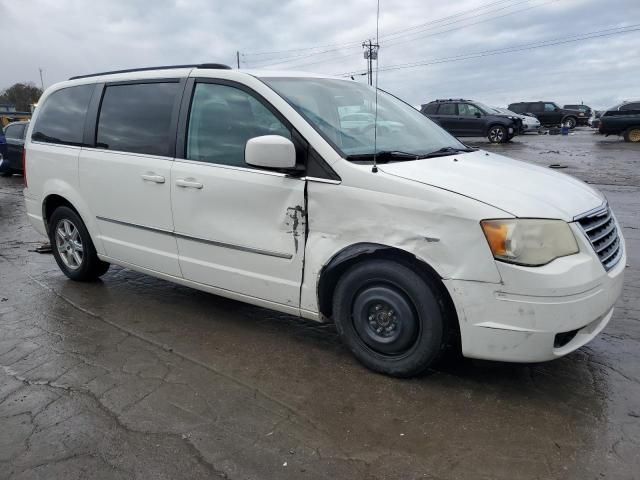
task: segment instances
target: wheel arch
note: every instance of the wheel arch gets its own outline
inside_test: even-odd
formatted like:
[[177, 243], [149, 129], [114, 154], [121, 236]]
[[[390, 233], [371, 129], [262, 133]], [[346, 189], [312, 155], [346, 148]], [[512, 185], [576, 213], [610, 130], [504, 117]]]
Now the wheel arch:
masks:
[[494, 120], [486, 126], [484, 134], [484, 136], [487, 136], [492, 127], [499, 126], [507, 130], [508, 128], [507, 124], [504, 123], [496, 120]]
[[455, 305], [446, 287], [442, 281], [442, 277], [431, 265], [407, 251], [387, 245], [375, 243], [362, 242], [345, 247], [334, 255], [323, 267], [320, 272], [317, 290], [319, 312], [328, 319], [332, 316], [332, 303], [336, 285], [341, 276], [351, 267], [358, 263], [375, 259], [384, 259], [396, 261], [410, 268], [428, 282], [437, 286], [445, 304], [445, 311], [450, 312], [455, 316], [450, 323], [459, 333], [459, 327]]
[[73, 204], [73, 203], [63, 196], [56, 193], [51, 193], [45, 197], [42, 203], [42, 216], [47, 233], [49, 233], [49, 223], [51, 216], [56, 209], [62, 206], [65, 206], [71, 209], [80, 216], [85, 224], [86, 226], [86, 221], [78, 210]]

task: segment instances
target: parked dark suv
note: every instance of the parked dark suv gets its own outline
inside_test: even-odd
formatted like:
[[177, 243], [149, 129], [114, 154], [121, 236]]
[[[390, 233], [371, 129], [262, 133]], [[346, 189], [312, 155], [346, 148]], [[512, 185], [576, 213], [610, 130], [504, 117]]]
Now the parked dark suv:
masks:
[[571, 110], [559, 107], [556, 103], [547, 101], [539, 101], [535, 102], [523, 102], [513, 103], [508, 106], [508, 110], [521, 114], [530, 113], [537, 117], [542, 125], [547, 126], [560, 126], [564, 123], [572, 129], [578, 124], [579, 112], [576, 110]]
[[605, 111], [600, 118], [599, 127], [599, 132], [605, 135], [622, 135], [627, 142], [640, 142], [640, 101], [629, 101], [616, 106]]
[[21, 173], [23, 170], [22, 160], [25, 136], [29, 122], [15, 122], [5, 126], [4, 133], [6, 144], [6, 154], [3, 154], [3, 158], [0, 164], [0, 176], [9, 176], [15, 173]]
[[502, 143], [510, 141], [513, 137], [519, 133], [522, 127], [522, 123], [519, 117], [498, 113], [492, 108], [471, 100], [457, 99], [450, 99], [446, 100], [436, 100], [422, 106], [421, 112], [455, 136], [459, 137], [470, 136], [485, 136], [493, 143]]
[[569, 110], [573, 110], [578, 112], [578, 120], [577, 124], [582, 126], [588, 125], [588, 121], [592, 114], [592, 110], [589, 106], [582, 104], [572, 104], [570, 105], [564, 105], [563, 109]]

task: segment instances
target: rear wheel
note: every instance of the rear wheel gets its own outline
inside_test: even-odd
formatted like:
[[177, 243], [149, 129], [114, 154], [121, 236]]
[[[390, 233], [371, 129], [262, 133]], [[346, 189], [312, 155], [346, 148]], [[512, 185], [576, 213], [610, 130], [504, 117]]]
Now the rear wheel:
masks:
[[360, 362], [375, 371], [398, 377], [407, 377], [421, 374], [438, 359], [445, 350], [448, 337], [442, 299], [435, 283], [426, 281], [409, 267], [389, 260], [372, 260], [355, 265], [340, 278], [334, 294], [333, 311], [337, 329], [343, 341]]
[[72, 280], [81, 281], [92, 281], [105, 274], [109, 267], [109, 263], [104, 262], [99, 259], [92, 241], [86, 227], [77, 213], [69, 207], [62, 206], [57, 208], [51, 216], [49, 224], [49, 236], [55, 260], [64, 274]]
[[505, 127], [498, 125], [494, 125], [489, 128], [488, 132], [487, 137], [491, 143], [502, 143], [507, 141], [507, 131]]
[[636, 126], [638, 127], [632, 127], [628, 129], [624, 132], [624, 140], [627, 142], [631, 142], [635, 143], [640, 142], [640, 126]]

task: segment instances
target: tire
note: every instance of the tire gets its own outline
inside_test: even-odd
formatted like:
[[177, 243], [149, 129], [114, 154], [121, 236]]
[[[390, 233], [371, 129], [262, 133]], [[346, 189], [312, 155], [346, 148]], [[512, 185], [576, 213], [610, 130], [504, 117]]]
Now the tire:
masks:
[[424, 279], [408, 266], [389, 260], [376, 259], [356, 264], [344, 273], [337, 283], [333, 299], [333, 316], [341, 339], [358, 360], [371, 370], [396, 377], [409, 377], [421, 374], [438, 360], [446, 350], [449, 333], [446, 323], [445, 303], [436, 282]]
[[49, 237], [54, 257], [59, 267], [68, 278], [75, 281], [94, 281], [109, 270], [110, 263], [101, 261], [98, 257], [94, 245], [84, 223], [77, 213], [69, 207], [61, 206], [56, 209], [51, 216], [49, 223]]
[[566, 117], [562, 120], [562, 124], [568, 124], [566, 125], [570, 128], [568, 129], [573, 129], [576, 127], [577, 123], [577, 119], [574, 117]]
[[623, 135], [625, 142], [629, 142], [636, 143], [640, 142], [640, 126], [636, 126], [628, 128]]
[[505, 127], [498, 125], [493, 125], [488, 129], [487, 136], [488, 140], [492, 143], [504, 143], [507, 138], [507, 131]]
[[1, 172], [0, 173], [0, 177], [8, 177], [12, 176], [14, 172], [10, 170], [9, 171]]

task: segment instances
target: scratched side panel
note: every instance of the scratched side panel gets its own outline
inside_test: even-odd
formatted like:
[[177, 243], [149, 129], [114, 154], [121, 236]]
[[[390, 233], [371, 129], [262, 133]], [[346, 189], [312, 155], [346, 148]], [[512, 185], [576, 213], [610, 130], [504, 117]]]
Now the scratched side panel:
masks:
[[301, 291], [301, 307], [306, 313], [317, 312], [317, 284], [322, 268], [342, 249], [359, 242], [373, 242], [402, 249], [431, 265], [441, 277], [499, 283], [500, 277], [479, 224], [479, 219], [509, 216], [505, 212], [455, 193], [378, 172], [373, 174], [370, 166], [348, 165], [344, 162], [340, 167], [342, 185], [308, 182], [308, 211], [309, 231], [307, 240], [304, 279]]
[[[305, 215], [304, 180], [245, 169], [226, 168], [222, 166], [176, 160], [172, 168], [171, 183], [172, 202], [180, 265], [185, 279], [290, 306], [298, 307], [305, 237]], [[201, 189], [179, 187], [176, 182], [180, 178], [203, 184]]]

